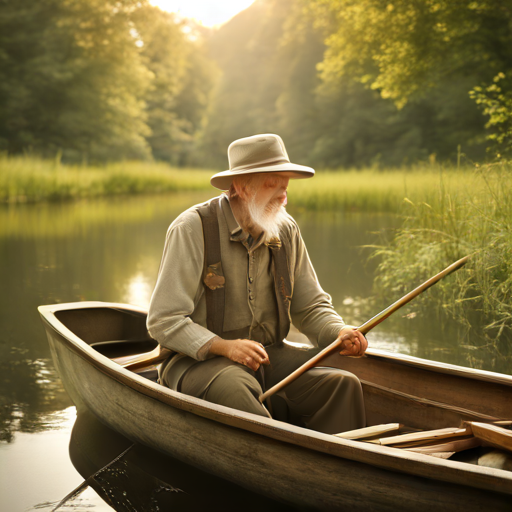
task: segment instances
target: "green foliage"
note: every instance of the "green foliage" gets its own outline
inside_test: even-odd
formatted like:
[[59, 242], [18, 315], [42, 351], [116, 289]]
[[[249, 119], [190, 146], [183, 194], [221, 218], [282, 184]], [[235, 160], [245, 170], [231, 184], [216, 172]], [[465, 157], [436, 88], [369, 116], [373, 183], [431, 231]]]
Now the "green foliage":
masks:
[[[211, 39], [212, 54], [224, 74], [213, 98], [200, 143], [202, 151], [201, 165], [220, 167], [226, 166], [226, 148], [233, 139], [255, 133], [275, 132], [282, 136], [292, 160], [321, 168], [382, 166], [387, 167], [426, 161], [434, 154], [441, 161], [456, 160], [458, 145], [470, 161], [485, 158], [484, 137], [484, 121], [477, 107], [466, 92], [482, 79], [471, 72], [443, 78], [438, 87], [398, 110], [391, 99], [383, 99], [379, 93], [354, 80], [353, 71], [336, 80], [321, 79], [317, 69], [324, 59], [325, 35], [301, 11], [303, 2], [299, 0], [265, 0], [258, 2], [223, 26]], [[316, 10], [314, 19], [318, 22], [326, 21], [332, 31], [338, 28], [336, 18], [319, 16]], [[363, 39], [354, 38], [350, 44], [365, 44]], [[359, 63], [359, 50], [354, 48], [357, 58]]]
[[201, 125], [206, 110], [216, 71], [212, 63], [207, 57], [199, 36], [193, 41], [186, 33], [191, 27], [175, 20], [174, 15], [145, 4], [137, 10], [134, 18], [143, 61], [153, 77], [150, 87], [145, 97], [147, 118], [151, 133], [147, 138], [154, 157], [159, 160], [165, 160], [175, 165], [185, 165], [193, 144], [193, 139]]
[[[503, 79], [489, 87], [475, 88], [512, 69], [512, 14], [508, 2], [485, 0], [479, 2], [400, 0], [391, 3], [380, 0], [260, 0], [213, 32], [151, 6], [147, 0], [4, 0], [0, 13], [0, 150], [52, 157], [59, 153], [65, 162], [91, 162], [155, 158], [175, 165], [226, 168], [226, 148], [235, 139], [256, 133], [276, 132], [282, 135], [292, 160], [322, 168], [396, 166], [434, 159], [444, 162], [464, 155], [472, 162], [485, 158], [485, 123], [478, 106], [488, 115], [492, 141], [504, 156], [510, 140], [508, 115], [510, 88]], [[472, 89], [479, 106], [466, 94]]]
[[[393, 118], [391, 111], [383, 109], [377, 102], [377, 119], [380, 119], [379, 111], [388, 113], [383, 119], [400, 138], [400, 127], [409, 126], [412, 145], [405, 143], [404, 157], [418, 157], [424, 151], [453, 159], [455, 147], [462, 144], [471, 159], [479, 159], [483, 156], [478, 149], [484, 139], [483, 123], [475, 117], [476, 108], [468, 103], [466, 93], [480, 83], [488, 83], [496, 73], [512, 70], [512, 7], [509, 2], [486, 0], [475, 2], [467, 0], [399, 0], [392, 2], [380, 0], [302, 0], [304, 11], [311, 21], [325, 34], [326, 52], [319, 68], [323, 82], [332, 88], [340, 90], [346, 88], [347, 81], [354, 80], [379, 93], [382, 98], [390, 99], [403, 113], [396, 115], [402, 122], [389, 123]], [[497, 91], [494, 83], [491, 89], [474, 88], [473, 97], [490, 117], [488, 127], [496, 128], [490, 136], [491, 141], [509, 137], [506, 119], [510, 87]], [[411, 120], [416, 111], [416, 122]], [[498, 143], [502, 152], [504, 143]]]
[[508, 3], [491, 0], [475, 2], [464, 0], [398, 0], [391, 2], [380, 0], [315, 0], [305, 3], [305, 7], [318, 25], [326, 31], [328, 48], [321, 69], [324, 79], [329, 82], [345, 75], [354, 77], [380, 91], [383, 97], [392, 99], [401, 107], [409, 98], [437, 84], [441, 78], [477, 68], [485, 75], [495, 70], [511, 69], [512, 59], [508, 50], [512, 43], [512, 8]]
[[131, 30], [131, 14], [138, 4], [135, 0], [119, 0], [114, 3], [101, 0], [19, 0], [4, 3], [0, 15], [0, 82], [2, 90], [0, 96], [0, 144], [10, 152], [14, 153], [29, 149], [51, 154], [63, 149], [65, 157], [101, 159], [110, 158], [144, 158], [150, 155], [144, 136], [149, 133], [145, 120], [143, 97], [152, 78], [142, 63]]
[[0, 12], [0, 148], [14, 154], [24, 152], [52, 156], [60, 152], [66, 161], [95, 161], [156, 158], [184, 164], [183, 156], [201, 123], [212, 84], [214, 70], [199, 42], [185, 32], [186, 27], [171, 15], [148, 5], [146, 0], [39, 0], [9, 1], [3, 3]]
[[503, 73], [499, 73], [494, 79], [492, 84], [486, 87], [477, 86], [470, 92], [470, 96], [482, 109], [484, 114], [490, 117], [485, 127], [493, 130], [487, 137], [493, 143], [489, 150], [493, 151], [498, 159], [505, 157], [512, 158], [512, 88], [509, 86], [506, 91], [500, 83], [500, 81], [506, 78]]
[[443, 269], [449, 264], [466, 255], [470, 255], [470, 259], [464, 268], [439, 283], [415, 303], [419, 313], [423, 306], [430, 309], [437, 308], [439, 315], [447, 312], [469, 328], [485, 325], [484, 334], [499, 351], [510, 353], [509, 345], [512, 335], [512, 199], [509, 193], [512, 183], [512, 168], [506, 164], [478, 168], [462, 188], [447, 184], [445, 177], [440, 176], [437, 203], [433, 205], [419, 202], [408, 202], [404, 208], [404, 222], [394, 238], [375, 250], [375, 255], [381, 259], [375, 284], [378, 292], [385, 295], [399, 296]]

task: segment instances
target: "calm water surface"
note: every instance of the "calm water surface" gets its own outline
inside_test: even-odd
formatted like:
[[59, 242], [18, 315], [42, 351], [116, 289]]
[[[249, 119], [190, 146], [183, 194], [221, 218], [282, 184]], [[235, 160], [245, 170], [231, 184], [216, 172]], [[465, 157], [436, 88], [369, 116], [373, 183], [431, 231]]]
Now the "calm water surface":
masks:
[[[31, 205], [0, 208], [0, 281], [3, 292], [0, 297], [0, 400], [0, 500], [5, 511], [51, 510], [86, 478], [131, 444], [95, 423], [92, 418], [79, 418], [74, 428], [76, 413], [54, 370], [43, 328], [36, 309], [41, 304], [90, 300], [120, 302], [147, 306], [156, 279], [166, 228], [178, 213], [209, 196], [183, 194], [175, 196], [111, 199], [59, 205]], [[163, 510], [253, 510], [273, 507], [266, 500], [186, 466], [139, 447], [134, 447], [121, 459], [84, 486], [84, 490], [58, 510], [113, 510], [104, 500], [118, 504], [118, 510], [142, 510], [140, 503], [151, 503]], [[368, 249], [363, 246], [378, 242], [378, 233], [397, 226], [398, 220], [390, 216], [364, 214], [311, 216], [291, 210], [299, 224], [321, 284], [332, 295], [335, 306], [348, 323], [359, 324], [399, 297], [390, 297], [388, 301], [370, 301], [375, 263], [367, 263]], [[456, 326], [436, 319], [410, 305], [380, 326], [368, 336], [371, 346], [447, 362], [512, 374], [511, 362], [496, 357], [490, 350], [476, 347], [479, 340], [461, 338]]]

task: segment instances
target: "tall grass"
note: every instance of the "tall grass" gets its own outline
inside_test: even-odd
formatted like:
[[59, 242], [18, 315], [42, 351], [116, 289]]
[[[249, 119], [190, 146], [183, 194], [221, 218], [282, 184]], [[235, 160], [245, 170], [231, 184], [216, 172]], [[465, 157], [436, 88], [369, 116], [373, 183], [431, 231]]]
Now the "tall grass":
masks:
[[0, 155], [0, 202], [25, 202], [54, 201], [125, 194], [153, 193], [202, 190], [210, 188], [209, 183], [210, 172], [190, 169], [174, 169], [163, 163], [126, 162], [109, 164], [102, 167], [62, 165], [59, 161], [44, 160], [32, 157], [9, 157]]
[[452, 190], [466, 189], [468, 175], [478, 191], [486, 186], [481, 179], [474, 179], [470, 169], [441, 171], [438, 167], [430, 165], [419, 165], [406, 168], [385, 170], [381, 171], [372, 169], [343, 171], [318, 171], [313, 179], [290, 181], [290, 203], [308, 211], [335, 211], [344, 212], [353, 211], [386, 212], [397, 213], [405, 200], [436, 205], [439, 200], [440, 175]]
[[[163, 193], [167, 192], [213, 190], [208, 180], [215, 171], [171, 168], [168, 164], [153, 162], [127, 162], [96, 166], [62, 165], [59, 160], [44, 160], [32, 157], [9, 157], [0, 154], [0, 202], [16, 203], [67, 200], [103, 196]], [[314, 179], [292, 180], [290, 184], [290, 205], [294, 210], [344, 212], [348, 211], [397, 212], [405, 198], [415, 201], [436, 204], [438, 196], [439, 170], [432, 166], [418, 166], [401, 169], [344, 171], [318, 171]], [[450, 187], [458, 188], [467, 181], [468, 171], [449, 170], [444, 178]], [[475, 185], [479, 190], [484, 185], [481, 181]]]
[[442, 174], [438, 180], [438, 195], [434, 202], [408, 201], [403, 206], [403, 225], [392, 238], [376, 248], [374, 255], [381, 258], [375, 283], [378, 292], [395, 296], [408, 291], [413, 283], [417, 284], [438, 272], [452, 262], [466, 255], [470, 255], [470, 259], [464, 268], [438, 284], [420, 300], [428, 302], [429, 307], [435, 306], [440, 314], [444, 311], [456, 318], [469, 329], [483, 327], [482, 335], [501, 355], [512, 354], [512, 164], [495, 164], [476, 169], [463, 183], [448, 184]]

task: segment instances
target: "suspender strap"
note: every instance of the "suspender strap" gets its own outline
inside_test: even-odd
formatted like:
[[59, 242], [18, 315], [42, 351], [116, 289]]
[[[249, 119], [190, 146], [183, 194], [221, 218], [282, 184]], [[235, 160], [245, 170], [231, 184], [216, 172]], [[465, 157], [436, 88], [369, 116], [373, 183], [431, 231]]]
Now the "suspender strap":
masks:
[[291, 281], [286, 252], [286, 246], [284, 243], [278, 244], [269, 243], [269, 246], [272, 260], [273, 268], [275, 290], [278, 310], [278, 331], [276, 334], [276, 342], [279, 343], [285, 338], [289, 331], [291, 322], [290, 315], [291, 285]]
[[199, 209], [199, 213], [203, 226], [204, 248], [204, 256], [205, 260], [203, 281], [205, 285], [205, 293], [207, 313], [207, 328], [211, 331], [219, 336], [223, 337], [224, 310], [225, 308], [225, 280], [222, 274], [221, 260], [220, 239], [218, 218], [216, 209], [220, 200], [212, 200], [210, 205]]

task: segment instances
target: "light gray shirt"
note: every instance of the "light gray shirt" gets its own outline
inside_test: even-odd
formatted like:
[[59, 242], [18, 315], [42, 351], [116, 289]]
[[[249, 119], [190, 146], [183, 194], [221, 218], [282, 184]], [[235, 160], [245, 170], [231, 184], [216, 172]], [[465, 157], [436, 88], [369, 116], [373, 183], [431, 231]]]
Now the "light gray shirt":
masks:
[[[201, 219], [197, 211], [201, 205], [197, 205], [182, 213], [169, 227], [157, 281], [151, 300], [147, 323], [149, 332], [162, 346], [197, 360], [205, 359], [207, 351], [200, 349], [216, 335], [207, 329], [206, 302], [203, 283], [204, 245]], [[227, 196], [223, 193], [220, 204], [219, 225], [223, 273], [225, 278], [225, 307], [224, 332], [249, 327], [249, 338], [265, 345], [273, 344], [278, 320], [278, 316], [273, 277], [270, 265], [270, 249], [259, 241], [250, 244], [251, 238], [239, 226], [232, 212]], [[287, 230], [291, 241], [288, 256], [292, 284], [291, 316], [294, 326], [315, 344], [323, 347], [333, 342], [345, 324], [333, 308], [330, 296], [324, 292], [318, 281], [296, 222], [289, 214], [283, 229]]]

